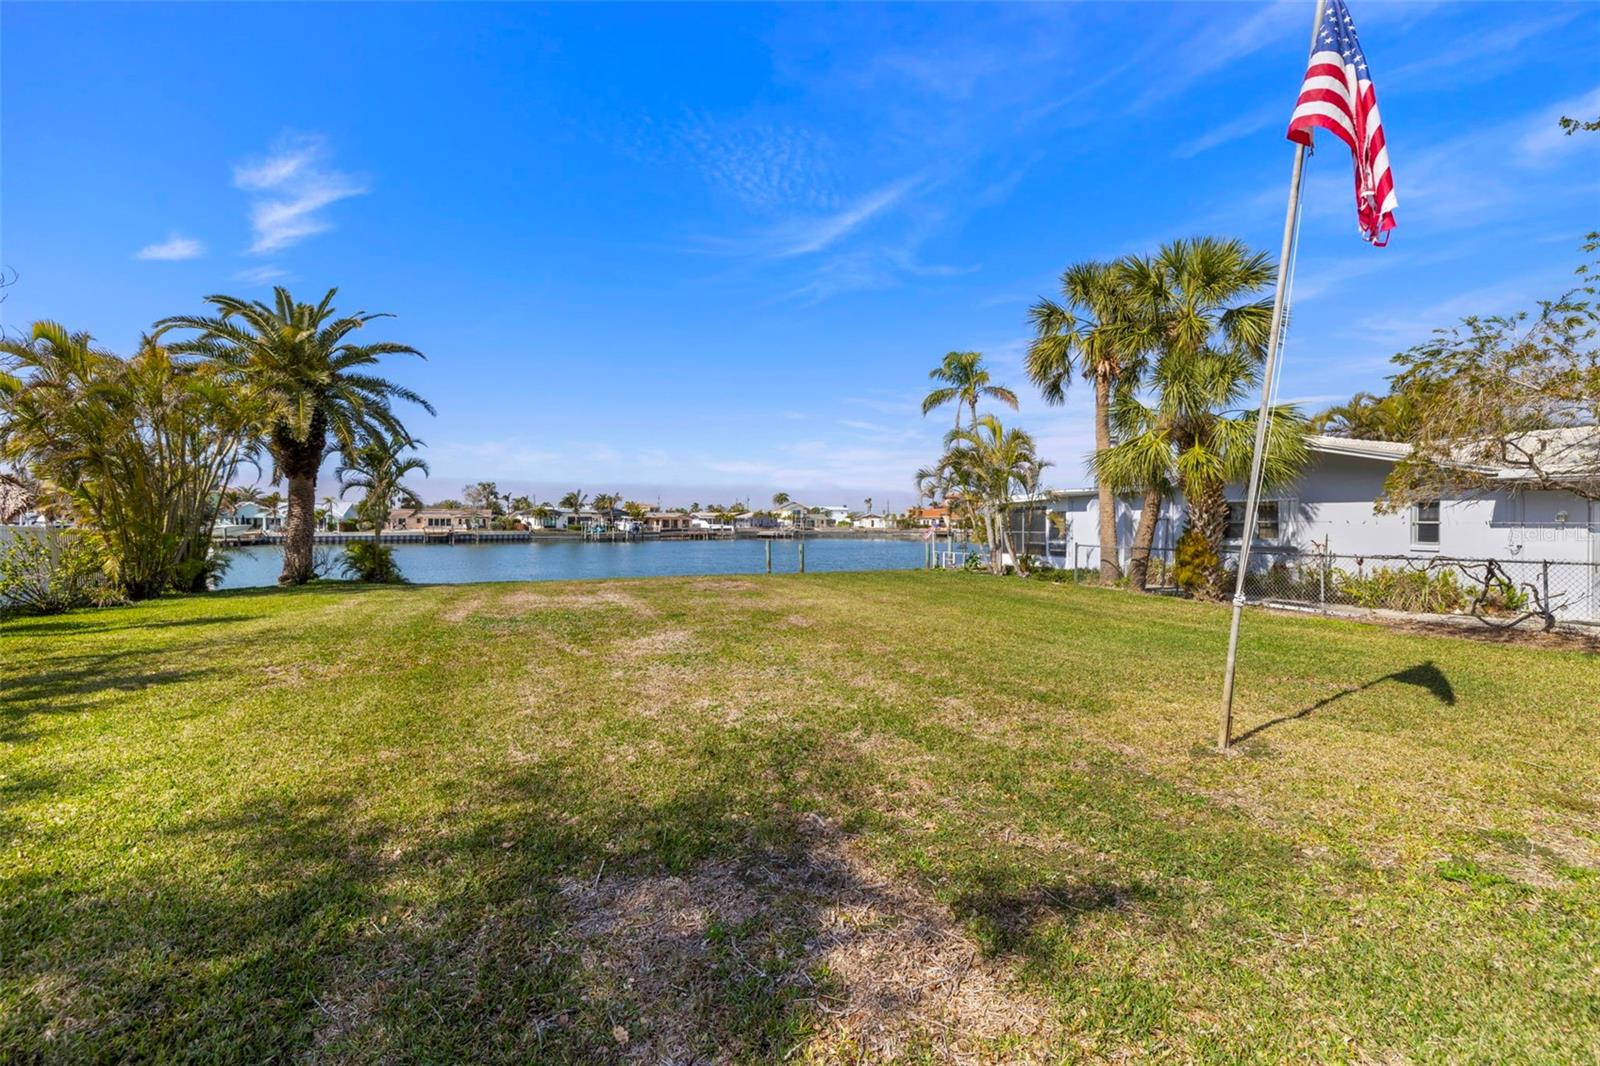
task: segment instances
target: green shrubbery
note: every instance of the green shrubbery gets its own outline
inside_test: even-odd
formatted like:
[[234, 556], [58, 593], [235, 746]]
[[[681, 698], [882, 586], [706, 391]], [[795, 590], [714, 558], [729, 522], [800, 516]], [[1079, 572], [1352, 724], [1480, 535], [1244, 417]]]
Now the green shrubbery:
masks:
[[106, 576], [102, 562], [91, 543], [79, 536], [42, 530], [20, 532], [0, 550], [0, 614], [51, 614], [88, 606], [106, 605], [120, 600]]
[[393, 549], [375, 541], [362, 540], [345, 547], [342, 568], [345, 576], [361, 582], [393, 584], [404, 582], [404, 578], [395, 559]]
[[1464, 586], [1455, 570], [1448, 569], [1435, 572], [1382, 567], [1355, 574], [1340, 570], [1333, 571], [1334, 585], [1341, 597], [1359, 607], [1430, 613], [1449, 613], [1465, 610], [1472, 599], [1470, 591]]

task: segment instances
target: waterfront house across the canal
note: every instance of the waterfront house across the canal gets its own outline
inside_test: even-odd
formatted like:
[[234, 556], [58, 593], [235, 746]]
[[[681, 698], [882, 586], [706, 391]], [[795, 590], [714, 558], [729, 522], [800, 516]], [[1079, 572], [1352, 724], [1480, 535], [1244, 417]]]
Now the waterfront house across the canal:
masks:
[[398, 510], [391, 514], [387, 529], [393, 531], [440, 533], [474, 530], [485, 530], [491, 528], [493, 515], [488, 508], [455, 508], [426, 507], [415, 510]]

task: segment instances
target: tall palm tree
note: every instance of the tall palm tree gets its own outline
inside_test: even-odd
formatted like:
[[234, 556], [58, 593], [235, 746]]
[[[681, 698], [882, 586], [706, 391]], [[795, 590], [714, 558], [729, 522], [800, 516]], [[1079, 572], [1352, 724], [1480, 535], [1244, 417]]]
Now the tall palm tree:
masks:
[[375, 319], [393, 316], [377, 313], [338, 314], [332, 304], [337, 291], [330, 288], [318, 304], [296, 303], [287, 289], [277, 286], [273, 305], [225, 295], [206, 296], [216, 314], [170, 317], [157, 324], [158, 334], [173, 329], [194, 330], [194, 338], [172, 346], [174, 350], [201, 356], [222, 368], [224, 378], [259, 402], [264, 410], [256, 429], [289, 489], [281, 584], [302, 584], [313, 576], [312, 548], [317, 477], [331, 441], [340, 451], [353, 451], [361, 441], [374, 438], [411, 439], [392, 407], [397, 399], [414, 403], [433, 414], [433, 407], [413, 390], [367, 372], [385, 355], [422, 355], [415, 348], [395, 342], [355, 344], [350, 335]]
[[963, 406], [970, 414], [970, 426], [975, 426], [978, 420], [977, 407], [981, 399], [992, 399], [1014, 410], [1018, 408], [1018, 400], [1014, 392], [1008, 388], [993, 383], [989, 371], [984, 367], [982, 353], [973, 351], [959, 352], [948, 352], [940, 365], [929, 373], [930, 379], [945, 383], [926, 394], [922, 404], [922, 412], [925, 416], [938, 407], [955, 402], [955, 428], [960, 429]]
[[772, 502], [775, 508], [781, 508], [791, 502], [791, 497], [786, 492], [778, 491], [772, 497]]
[[[1271, 299], [1258, 295], [1276, 278], [1271, 259], [1236, 240], [1197, 238], [1169, 243], [1153, 258], [1126, 261], [1128, 283], [1145, 312], [1159, 353], [1147, 382], [1155, 400], [1146, 406], [1131, 387], [1119, 390], [1115, 446], [1096, 452], [1095, 467], [1106, 484], [1144, 491], [1147, 500], [1134, 543], [1134, 556], [1148, 558], [1159, 503], [1170, 485], [1182, 492], [1188, 508], [1188, 526], [1220, 558], [1228, 517], [1225, 485], [1248, 474], [1256, 416], [1236, 409], [1258, 382], [1265, 354]], [[1279, 485], [1295, 476], [1306, 460], [1306, 421], [1293, 407], [1278, 407], [1272, 413], [1266, 458], [1269, 481]], [[1211, 570], [1198, 592], [1213, 599], [1222, 595], [1221, 566]]]
[[587, 495], [579, 490], [574, 490], [565, 494], [559, 501], [559, 506], [566, 510], [574, 512], [582, 510], [588, 499]]
[[423, 505], [421, 498], [403, 482], [407, 476], [419, 472], [429, 474], [429, 466], [420, 456], [405, 454], [421, 442], [374, 438], [362, 442], [345, 455], [336, 473], [341, 499], [352, 489], [361, 489], [365, 494], [359, 506], [359, 513], [372, 527], [374, 544], [379, 541], [393, 511], [398, 508], [420, 509]]
[[[1064, 404], [1067, 388], [1074, 374], [1093, 382], [1095, 447], [1098, 452], [1111, 445], [1110, 416], [1111, 395], [1120, 383], [1136, 381], [1143, 367], [1146, 348], [1150, 342], [1148, 316], [1143, 316], [1130, 288], [1126, 262], [1107, 263], [1092, 261], [1071, 265], [1060, 275], [1061, 302], [1042, 297], [1028, 312], [1036, 333], [1024, 359], [1027, 374], [1049, 405]], [[1114, 581], [1120, 576], [1116, 542], [1114, 489], [1103, 482], [1097, 485], [1097, 512], [1101, 580]]]

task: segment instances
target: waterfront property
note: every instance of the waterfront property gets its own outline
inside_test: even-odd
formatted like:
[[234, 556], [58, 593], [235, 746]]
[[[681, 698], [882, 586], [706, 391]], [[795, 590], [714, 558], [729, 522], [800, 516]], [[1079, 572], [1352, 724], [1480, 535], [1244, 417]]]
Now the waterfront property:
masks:
[[395, 532], [419, 532], [442, 535], [457, 532], [488, 530], [493, 525], [493, 512], [486, 508], [453, 508], [425, 507], [417, 510], [401, 509], [391, 513], [386, 529]]
[[951, 517], [950, 508], [946, 505], [941, 504], [907, 508], [906, 518], [917, 527], [942, 531], [951, 529]]
[[642, 518], [643, 529], [647, 532], [658, 533], [673, 533], [684, 532], [692, 528], [692, 517], [686, 513], [674, 511], [651, 511]]
[[911, 571], [907, 573], [419, 587], [327, 586], [158, 599], [135, 607], [0, 623], [7, 861], [0, 864], [0, 1047], [18, 1061], [695, 1061], [1203, 1061], [1585, 1061], [1600, 1039], [1592, 991], [1600, 931], [1600, 831], [1594, 808], [1593, 654], [1402, 633], [1328, 619], [1257, 615], [1247, 628], [1240, 670], [1241, 758], [1209, 752], [1227, 608], [1098, 588]]

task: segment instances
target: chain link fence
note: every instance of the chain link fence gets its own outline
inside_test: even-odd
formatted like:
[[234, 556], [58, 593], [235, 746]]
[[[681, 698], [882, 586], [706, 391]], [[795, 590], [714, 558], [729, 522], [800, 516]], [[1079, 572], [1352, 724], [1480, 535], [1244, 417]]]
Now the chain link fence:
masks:
[[[1298, 607], [1385, 609], [1410, 613], [1469, 614], [1497, 624], [1508, 625], [1534, 618], [1545, 621], [1600, 624], [1600, 563], [1516, 558], [1474, 558], [1404, 555], [1357, 555], [1255, 546], [1244, 592], [1250, 602]], [[1143, 586], [1148, 591], [1175, 591], [1173, 549], [1152, 549]], [[1099, 550], [1082, 544], [1075, 549], [1074, 571], [1079, 580], [1093, 580], [1098, 574]], [[1224, 551], [1225, 588], [1231, 592], [1237, 577], [1238, 548]]]

